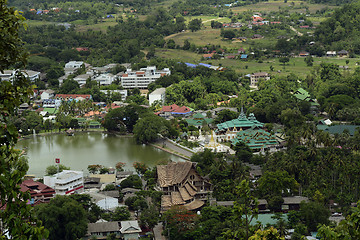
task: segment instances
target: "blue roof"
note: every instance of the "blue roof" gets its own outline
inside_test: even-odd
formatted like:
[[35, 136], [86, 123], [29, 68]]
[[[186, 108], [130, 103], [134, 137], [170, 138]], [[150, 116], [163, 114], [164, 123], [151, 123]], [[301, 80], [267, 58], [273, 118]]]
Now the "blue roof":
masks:
[[229, 7], [231, 5], [229, 4], [225, 4], [223, 5]]
[[211, 66], [212, 68], [212, 65], [203, 63], [199, 63], [199, 65], [210, 68]]
[[198, 66], [196, 64], [188, 63], [184, 63], [189, 67], [195, 68]]
[[248, 55], [246, 54], [242, 54], [241, 57], [241, 59], [246, 59]]

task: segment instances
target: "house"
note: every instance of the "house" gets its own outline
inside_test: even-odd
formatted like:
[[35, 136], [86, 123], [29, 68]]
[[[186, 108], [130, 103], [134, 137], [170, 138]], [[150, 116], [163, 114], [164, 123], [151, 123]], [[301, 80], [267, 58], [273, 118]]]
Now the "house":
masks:
[[257, 15], [254, 15], [252, 16], [253, 22], [260, 22], [264, 20], [261, 16]]
[[282, 206], [282, 210], [286, 212], [290, 210], [296, 210], [296, 211], [300, 210], [300, 206], [301, 202], [309, 202], [309, 199], [307, 197], [299, 196], [294, 196], [292, 197], [283, 197], [284, 202], [283, 202]]
[[50, 186], [50, 187], [55, 189], [56, 193], [56, 194], [63, 195], [70, 195], [76, 193], [80, 193], [84, 191], [84, 185], [83, 172], [81, 171], [65, 170], [52, 176], [44, 176], [44, 184]]
[[100, 74], [100, 75], [94, 78], [94, 80], [98, 82], [98, 84], [105, 86], [103, 85], [109, 85], [113, 83], [116, 79], [116, 78], [113, 74], [109, 73], [103, 73], [105, 74]]
[[243, 60], [248, 58], [248, 55], [246, 54], [242, 54], [240, 58]]
[[125, 101], [128, 95], [128, 90], [100, 90], [100, 92], [104, 93], [108, 96], [110, 97], [111, 96], [114, 94], [120, 94], [121, 96], [121, 101]]
[[349, 51], [343, 50], [340, 51], [336, 54], [340, 57], [348, 57], [349, 53], [347, 52]]
[[140, 238], [139, 232], [140, 234], [142, 231], [138, 223], [138, 221], [121, 221], [120, 224], [121, 228], [120, 229], [121, 234], [124, 240], [136, 240]]
[[83, 66], [84, 62], [80, 61], [71, 61], [65, 64], [65, 69], [72, 69], [81, 68]]
[[121, 237], [120, 224], [120, 222], [116, 221], [111, 221], [113, 222], [104, 222], [88, 223], [87, 235], [87, 239], [107, 239], [107, 237], [111, 234], [115, 234], [117, 239]]
[[301, 57], [306, 57], [311, 55], [307, 52], [303, 51], [304, 52], [300, 52], [299, 55]]
[[74, 79], [80, 86], [86, 84], [86, 83], [88, 79], [92, 80], [93, 76], [92, 74], [82, 74], [80, 75], [79, 75], [75, 77], [74, 77], [73, 81]]
[[169, 68], [165, 68], [162, 70], [157, 70], [155, 66], [149, 66], [145, 68], [140, 68], [140, 70], [138, 71], [132, 71], [131, 69], [127, 69], [127, 71], [121, 76], [120, 81], [121, 79], [121, 84], [125, 89], [132, 88], [147, 89], [147, 86], [161, 77], [168, 75], [171, 75], [171, 72]]
[[90, 189], [95, 188], [100, 189], [101, 185], [100, 182], [100, 178], [92, 177], [88, 177], [84, 178], [84, 189]]
[[327, 51], [326, 54], [327, 57], [335, 57], [337, 55], [336, 51]]
[[165, 95], [166, 89], [164, 88], [157, 88], [157, 89], [153, 91], [153, 92], [149, 94], [149, 105], [151, 106], [155, 101], [159, 101], [161, 104], [162, 106], [165, 102], [165, 97], [166, 93]]
[[[32, 82], [36, 81], [36, 80], [40, 79], [40, 72], [29, 70], [21, 70], [22, 75], [24, 76]], [[5, 70], [1, 73], [0, 74], [0, 78], [1, 82], [3, 80], [11, 81], [11, 83], [14, 78], [16, 73], [16, 70]]]
[[213, 119], [211, 118], [206, 118], [204, 115], [200, 113], [197, 113], [193, 115], [192, 118], [189, 118], [185, 119], [189, 126], [194, 126], [198, 128], [200, 128], [205, 124], [207, 125], [213, 122]]
[[266, 80], [270, 80], [270, 75], [266, 72], [259, 72], [251, 74], [250, 79], [250, 87], [256, 87], [258, 82], [259, 82], [260, 79]]
[[217, 125], [217, 129], [215, 130], [216, 136], [217, 134], [217, 139], [224, 141], [229, 141], [232, 139], [236, 138], [238, 132], [256, 127], [261, 129], [262, 127], [263, 129], [264, 124], [258, 121], [255, 117], [253, 113], [249, 114], [249, 117], [246, 117], [246, 116], [242, 109], [240, 114], [238, 118], [218, 124]]
[[159, 114], [166, 117], [172, 115], [190, 115], [192, 112], [193, 111], [189, 108], [185, 106], [183, 106], [181, 107], [175, 104], [173, 104], [169, 106], [163, 106]]
[[244, 54], [245, 52], [245, 51], [242, 47], [238, 49], [238, 54]]
[[61, 104], [61, 100], [51, 99], [44, 99], [42, 103], [42, 107], [45, 108], [59, 108]]
[[196, 172], [196, 163], [188, 162], [172, 162], [166, 165], [157, 165], [157, 188], [163, 192], [161, 199], [161, 212], [167, 211], [171, 206], [182, 205], [189, 210], [196, 210], [200, 208], [204, 205], [208, 195], [212, 190], [212, 186], [210, 182]]
[[56, 94], [55, 97], [55, 99], [65, 101], [73, 101], [73, 100], [77, 101], [88, 100], [92, 99], [92, 96], [89, 94]]
[[360, 125], [344, 125], [346, 124], [338, 125], [334, 125], [330, 126], [321, 124], [318, 124], [317, 127], [318, 130], [322, 130], [328, 132], [333, 135], [337, 134], [341, 134], [345, 132], [344, 131], [349, 133], [350, 136], [354, 136], [355, 132], [359, 130], [357, 129], [360, 129]]
[[260, 39], [265, 38], [261, 35], [259, 34], [255, 34], [250, 38], [255, 39]]
[[20, 185], [20, 190], [23, 192], [29, 192], [31, 197], [30, 198], [30, 203], [31, 205], [35, 205], [43, 203], [48, 203], [53, 198], [55, 194], [55, 190], [52, 188], [40, 182], [37, 182], [31, 179], [27, 179], [29, 180], [24, 180]]
[[209, 59], [213, 58], [214, 54], [215, 53], [210, 53], [208, 54], [203, 54], [203, 56], [201, 57]]
[[55, 94], [54, 95], [55, 91], [53, 90], [49, 89], [44, 91], [41, 93], [41, 100], [48, 99], [49, 99], [53, 98]]
[[310, 95], [307, 91], [302, 88], [299, 88], [299, 89], [295, 91], [294, 96], [299, 100], [306, 101], [310, 102], [311, 106], [311, 108], [315, 109], [315, 107], [316, 109], [319, 105], [316, 100], [317, 99], [312, 99]]
[[89, 128], [93, 129], [97, 129], [101, 128], [101, 123], [97, 121], [93, 120], [94, 121], [90, 121], [88, 125], [89, 127]]
[[30, 107], [31, 106], [27, 103], [21, 103], [23, 104], [19, 105], [18, 109], [18, 113], [20, 114], [25, 111], [29, 109]]

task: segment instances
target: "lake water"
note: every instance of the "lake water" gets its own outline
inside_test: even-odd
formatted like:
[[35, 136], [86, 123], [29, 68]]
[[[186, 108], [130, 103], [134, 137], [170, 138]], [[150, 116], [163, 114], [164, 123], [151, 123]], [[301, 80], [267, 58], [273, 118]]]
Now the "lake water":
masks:
[[182, 160], [180, 158], [150, 146], [142, 145], [137, 145], [134, 138], [124, 137], [97, 132], [74, 133], [74, 136], [69, 136], [62, 134], [55, 134], [43, 136], [34, 136], [28, 139], [24, 139], [18, 142], [17, 148], [26, 150], [29, 163], [29, 169], [27, 174], [31, 174], [37, 177], [41, 177], [45, 174], [45, 170], [47, 166], [55, 164], [55, 159], [60, 157], [60, 163], [74, 170], [80, 170], [87, 174], [87, 165], [98, 164], [108, 167], [115, 167], [116, 162], [125, 162], [125, 170], [133, 170], [132, 164], [137, 161], [147, 164], [149, 166], [154, 166], [159, 163], [169, 159], [176, 161]]

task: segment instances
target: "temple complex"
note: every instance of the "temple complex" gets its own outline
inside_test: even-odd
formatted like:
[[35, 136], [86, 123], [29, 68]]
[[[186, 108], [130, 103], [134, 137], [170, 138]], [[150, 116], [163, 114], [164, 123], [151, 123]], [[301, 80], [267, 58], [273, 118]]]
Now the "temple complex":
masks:
[[262, 129], [264, 124], [258, 121], [252, 112], [247, 118], [242, 108], [241, 112], [238, 118], [218, 124], [217, 127], [216, 131], [217, 139], [220, 140], [225, 141], [229, 141], [235, 138], [238, 132], [240, 132], [244, 130], [256, 127], [256, 128], [260, 128]]

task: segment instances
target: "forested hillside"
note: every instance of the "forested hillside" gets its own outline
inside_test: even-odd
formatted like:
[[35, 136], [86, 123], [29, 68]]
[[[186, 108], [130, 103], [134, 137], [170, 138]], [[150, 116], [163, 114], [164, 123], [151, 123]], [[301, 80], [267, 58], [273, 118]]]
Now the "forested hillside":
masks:
[[360, 9], [360, 3], [358, 2], [345, 5], [341, 8], [335, 11], [332, 17], [321, 23], [315, 32], [316, 39], [321, 42], [329, 48], [339, 51], [343, 49], [347, 49], [356, 54], [360, 53], [360, 41], [359, 37], [360, 31], [360, 17], [359, 13]]

